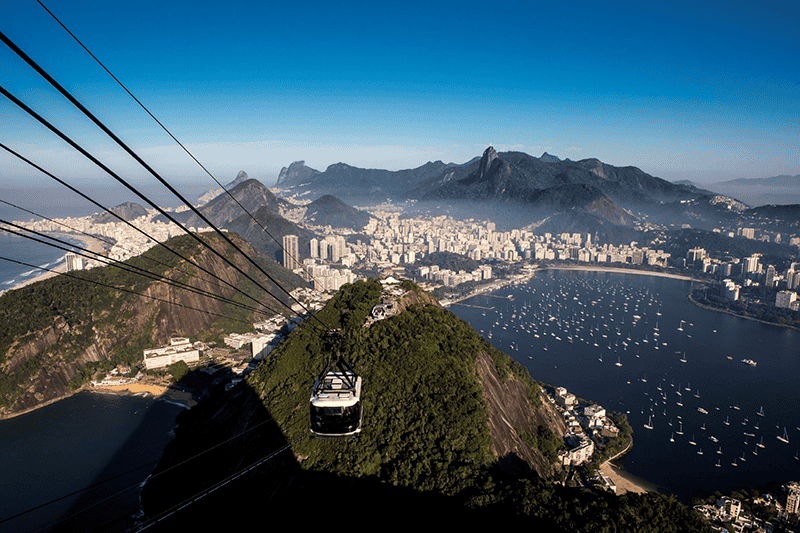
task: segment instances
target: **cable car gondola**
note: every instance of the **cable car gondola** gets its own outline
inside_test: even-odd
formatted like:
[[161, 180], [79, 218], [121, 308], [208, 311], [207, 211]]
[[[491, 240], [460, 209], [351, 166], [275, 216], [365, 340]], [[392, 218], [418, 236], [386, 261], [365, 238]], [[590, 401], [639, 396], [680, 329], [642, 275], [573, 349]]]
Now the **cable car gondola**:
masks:
[[348, 363], [341, 358], [338, 347], [341, 336], [340, 331], [333, 331], [328, 335], [336, 344], [334, 357], [329, 362], [325, 370], [315, 381], [310, 400], [311, 433], [318, 437], [353, 437], [361, 431], [362, 412], [361, 399], [362, 378], [355, 373]]

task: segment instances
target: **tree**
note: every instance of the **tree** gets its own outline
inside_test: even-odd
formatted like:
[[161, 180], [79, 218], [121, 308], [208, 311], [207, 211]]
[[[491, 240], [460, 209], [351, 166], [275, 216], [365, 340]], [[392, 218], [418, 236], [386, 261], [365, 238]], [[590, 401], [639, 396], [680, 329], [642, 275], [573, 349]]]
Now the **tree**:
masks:
[[181, 360], [174, 363], [168, 366], [168, 371], [173, 377], [175, 383], [177, 383], [187, 374], [189, 370], [188, 366], [186, 362]]

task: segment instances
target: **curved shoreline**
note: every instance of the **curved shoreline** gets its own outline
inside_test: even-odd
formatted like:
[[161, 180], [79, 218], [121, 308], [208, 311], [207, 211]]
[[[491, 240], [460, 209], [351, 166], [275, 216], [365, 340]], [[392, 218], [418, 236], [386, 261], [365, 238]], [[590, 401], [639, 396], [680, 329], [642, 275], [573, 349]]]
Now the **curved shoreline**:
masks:
[[[104, 246], [103, 242], [96, 238], [77, 233], [55, 232], [48, 232], [45, 234], [57, 237], [75, 239], [84, 243], [84, 249], [92, 253], [100, 253], [104, 250]], [[8, 288], [1, 290], [0, 294], [25, 287], [36, 282], [51, 278], [66, 272], [66, 265], [63, 260], [63, 254], [59, 265], [48, 271], [43, 271], [38, 275], [22, 281]]]
[[533, 278], [537, 272], [549, 270], [570, 270], [600, 272], [621, 273], [629, 273], [637, 275], [647, 275], [686, 281], [701, 282], [707, 282], [709, 281], [686, 275], [655, 271], [624, 268], [617, 268], [609, 266], [567, 265], [548, 265], [540, 267], [537, 265], [525, 275], [520, 275], [510, 278], [495, 279], [488, 283], [479, 287], [467, 294], [451, 300], [441, 303], [445, 308], [451, 305], [479, 295], [494, 291], [509, 285], [518, 284], [528, 281]]
[[614, 483], [617, 488], [617, 496], [630, 492], [641, 494], [648, 492], [658, 492], [657, 486], [651, 482], [636, 476], [628, 472], [621, 467], [611, 462], [625, 455], [633, 447], [633, 437], [631, 436], [628, 444], [624, 449], [613, 456], [607, 459], [599, 466], [599, 470], [603, 476], [609, 477]]
[[707, 310], [719, 312], [731, 315], [731, 316], [754, 321], [773, 326], [784, 327], [798, 331], [800, 331], [799, 327], [788, 324], [784, 324], [762, 320], [758, 318], [747, 316], [732, 312], [728, 310], [706, 305], [699, 302], [693, 299], [691, 293], [687, 295], [687, 299], [695, 305], [699, 307]]

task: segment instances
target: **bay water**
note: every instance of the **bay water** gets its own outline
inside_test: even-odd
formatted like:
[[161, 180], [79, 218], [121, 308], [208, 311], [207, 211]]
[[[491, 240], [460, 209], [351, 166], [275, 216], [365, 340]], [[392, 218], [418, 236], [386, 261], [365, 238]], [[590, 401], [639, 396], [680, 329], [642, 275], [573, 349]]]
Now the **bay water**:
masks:
[[[686, 298], [695, 282], [640, 274], [568, 270], [543, 270], [527, 282], [477, 296], [451, 306], [451, 310], [528, 369], [533, 378], [555, 387], [565, 387], [577, 397], [596, 402], [609, 410], [625, 413], [634, 431], [634, 447], [618, 462], [625, 470], [658, 486], [663, 491], [684, 498], [690, 495], [800, 479], [800, 332], [697, 307]], [[742, 360], [752, 359], [755, 367]]]

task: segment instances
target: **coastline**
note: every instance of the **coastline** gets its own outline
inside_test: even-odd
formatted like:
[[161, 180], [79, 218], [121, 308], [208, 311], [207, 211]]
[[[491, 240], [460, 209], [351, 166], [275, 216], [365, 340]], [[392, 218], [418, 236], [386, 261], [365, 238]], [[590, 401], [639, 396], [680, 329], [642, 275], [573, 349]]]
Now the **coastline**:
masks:
[[658, 492], [657, 487], [649, 481], [637, 477], [618, 466], [610, 462], [605, 462], [600, 467], [600, 471], [603, 476], [607, 476], [615, 483], [617, 490], [616, 495], [622, 495], [630, 492], [640, 494], [648, 492]]
[[687, 295], [687, 299], [695, 305], [703, 309], [724, 313], [740, 318], [754, 321], [769, 325], [784, 327], [800, 331], [800, 328], [797, 327], [790, 324], [784, 324], [762, 320], [758, 318], [747, 316], [732, 312], [726, 309], [721, 309], [703, 304], [693, 299], [691, 293]]
[[535, 265], [531, 270], [526, 273], [510, 278], [496, 279], [486, 284], [479, 287], [467, 294], [451, 300], [441, 303], [444, 308], [478, 295], [494, 291], [509, 285], [521, 283], [529, 281], [537, 272], [549, 270], [572, 270], [602, 272], [621, 273], [629, 273], [639, 275], [644, 275], [689, 281], [703, 282], [703, 280], [687, 275], [664, 272], [623, 268], [617, 268], [609, 266], [567, 265], [549, 265], [541, 267]]
[[190, 408], [198, 403], [193, 399], [191, 393], [174, 389], [167, 386], [152, 384], [132, 383], [121, 385], [89, 386], [84, 389], [94, 393], [120, 395], [137, 395], [152, 396], [158, 400], [164, 400]]
[[[87, 251], [95, 253], [102, 253], [104, 250], [104, 243], [96, 238], [80, 234], [53, 232], [49, 232], [46, 234], [56, 237], [69, 238], [81, 241]], [[22, 281], [2, 291], [3, 293], [9, 291], [16, 290], [40, 281], [51, 278], [66, 272], [66, 265], [62, 258], [60, 264], [50, 271], [43, 271], [38, 275]]]

